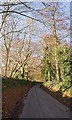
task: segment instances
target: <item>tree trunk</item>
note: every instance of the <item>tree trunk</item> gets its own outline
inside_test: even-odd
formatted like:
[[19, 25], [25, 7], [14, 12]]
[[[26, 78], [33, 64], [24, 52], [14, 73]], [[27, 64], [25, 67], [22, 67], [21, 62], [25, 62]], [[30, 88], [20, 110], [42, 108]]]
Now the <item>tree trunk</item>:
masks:
[[56, 57], [57, 54], [55, 52], [55, 60], [56, 72], [56, 78], [58, 82], [60, 81], [59, 76], [59, 70], [58, 65], [58, 61]]
[[[13, 73], [14, 73], [14, 76], [16, 74], [17, 71], [16, 71], [16, 69], [18, 65], [18, 63], [15, 66], [11, 72], [10, 77], [12, 77], [13, 76]], [[15, 72], [15, 73], [14, 72]]]
[[24, 77], [24, 69], [23, 67], [23, 72], [21, 76], [22, 76], [23, 79]]
[[8, 62], [9, 54], [9, 50], [7, 49], [6, 61], [5, 72], [5, 77], [7, 77], [7, 74], [8, 70], [7, 72], [8, 68]]
[[54, 42], [54, 49], [55, 55], [54, 53], [55, 57], [55, 61], [56, 71], [56, 78], [58, 82], [60, 81], [59, 76], [59, 70], [58, 66], [57, 53], [57, 41], [56, 28], [56, 22], [53, 14], [52, 18], [53, 16], [52, 20], [53, 18], [53, 30]]
[[27, 81], [28, 79], [28, 71], [27, 73]]

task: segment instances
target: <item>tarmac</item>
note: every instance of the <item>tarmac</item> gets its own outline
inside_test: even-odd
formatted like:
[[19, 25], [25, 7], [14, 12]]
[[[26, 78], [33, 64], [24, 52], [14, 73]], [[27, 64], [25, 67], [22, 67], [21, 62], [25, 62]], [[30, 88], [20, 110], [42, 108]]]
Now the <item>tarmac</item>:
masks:
[[58, 101], [54, 98], [48, 94], [43, 90], [41, 89], [39, 85], [34, 85], [36, 86], [32, 87], [30, 91], [29, 91], [27, 96], [23, 103], [24, 103], [24, 107], [22, 112], [20, 116], [20, 118], [71, 118], [71, 113], [69, 108]]

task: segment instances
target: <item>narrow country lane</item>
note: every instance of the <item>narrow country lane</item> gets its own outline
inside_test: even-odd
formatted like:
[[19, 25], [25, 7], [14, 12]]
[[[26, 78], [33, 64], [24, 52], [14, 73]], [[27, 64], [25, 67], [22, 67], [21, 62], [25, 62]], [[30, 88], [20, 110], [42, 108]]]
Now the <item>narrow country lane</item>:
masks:
[[44, 91], [37, 85], [35, 86], [30, 90], [26, 99], [24, 102], [24, 106], [23, 111], [20, 116], [20, 118], [70, 118], [70, 110], [65, 106], [59, 102], [51, 96], [49, 95]]

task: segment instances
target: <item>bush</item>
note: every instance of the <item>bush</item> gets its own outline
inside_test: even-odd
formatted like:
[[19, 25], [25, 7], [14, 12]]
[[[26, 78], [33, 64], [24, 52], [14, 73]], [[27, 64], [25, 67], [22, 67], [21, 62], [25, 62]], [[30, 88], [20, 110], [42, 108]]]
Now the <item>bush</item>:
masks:
[[46, 87], [51, 87], [52, 86], [52, 82], [50, 81], [46, 81], [48, 82], [44, 82], [43, 85]]

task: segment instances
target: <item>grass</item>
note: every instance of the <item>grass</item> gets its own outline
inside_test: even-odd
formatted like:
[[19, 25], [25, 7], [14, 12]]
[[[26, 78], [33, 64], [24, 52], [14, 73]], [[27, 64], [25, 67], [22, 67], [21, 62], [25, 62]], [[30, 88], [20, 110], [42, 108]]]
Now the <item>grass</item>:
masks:
[[3, 91], [7, 88], [11, 88], [18, 87], [22, 85], [26, 85], [29, 81], [22, 79], [10, 78], [2, 78], [2, 85]]
[[9, 89], [16, 87], [18, 87], [22, 85], [26, 85], [26, 84], [30, 83], [34, 85], [39, 84], [39, 82], [33, 81], [29, 81], [24, 79], [12, 78], [2, 78], [2, 89], [3, 91], [7, 89], [7, 88], [11, 88]]

